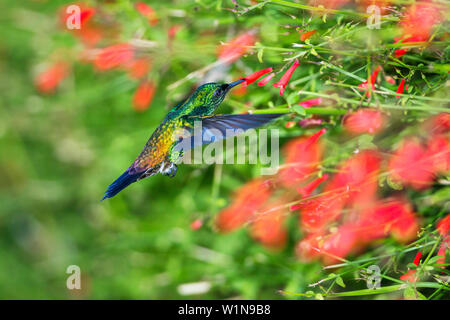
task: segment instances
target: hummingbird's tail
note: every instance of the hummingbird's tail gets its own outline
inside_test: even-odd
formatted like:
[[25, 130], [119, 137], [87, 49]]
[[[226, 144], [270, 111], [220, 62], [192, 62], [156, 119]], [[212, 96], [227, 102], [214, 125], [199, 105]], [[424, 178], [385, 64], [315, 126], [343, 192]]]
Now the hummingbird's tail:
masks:
[[103, 198], [100, 200], [102, 201], [107, 198], [111, 198], [121, 191], [122, 190], [139, 179], [139, 177], [144, 173], [140, 172], [132, 174], [131, 175], [128, 168], [125, 172], [110, 185], [108, 187], [105, 193]]

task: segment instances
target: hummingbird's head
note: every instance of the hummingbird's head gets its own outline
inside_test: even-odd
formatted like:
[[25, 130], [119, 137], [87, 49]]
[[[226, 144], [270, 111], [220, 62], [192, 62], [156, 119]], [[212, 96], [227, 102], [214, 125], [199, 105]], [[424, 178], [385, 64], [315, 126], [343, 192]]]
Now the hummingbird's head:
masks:
[[221, 104], [229, 90], [240, 83], [245, 81], [243, 79], [227, 84], [211, 83], [207, 83], [199, 86], [193, 94], [191, 100], [195, 105], [200, 106], [204, 106], [216, 108]]

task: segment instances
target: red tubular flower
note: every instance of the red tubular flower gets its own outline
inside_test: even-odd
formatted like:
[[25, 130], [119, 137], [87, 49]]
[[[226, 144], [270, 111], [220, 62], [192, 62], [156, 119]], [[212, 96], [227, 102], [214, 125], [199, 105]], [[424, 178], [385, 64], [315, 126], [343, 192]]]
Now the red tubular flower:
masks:
[[301, 41], [305, 41], [306, 40], [316, 33], [317, 31], [318, 30], [313, 30], [311, 31], [306, 32], [302, 34], [301, 33], [300, 39]]
[[278, 88], [280, 88], [280, 95], [283, 95], [285, 88], [289, 81], [292, 75], [295, 70], [299, 65], [300, 64], [298, 60], [295, 60], [293, 64], [291, 66], [284, 74], [278, 82], [273, 84], [273, 87]]
[[415, 259], [414, 259], [413, 263], [417, 266], [419, 265], [421, 256], [422, 256], [422, 253], [419, 251], [416, 255]]
[[[400, 277], [400, 280], [405, 281], [411, 282], [415, 282], [417, 281], [416, 270], [409, 270], [408, 273], [405, 274]], [[413, 262], [416, 266], [418, 266], [420, 262], [420, 259], [422, 255], [423, 254], [419, 251], [416, 256]]]
[[154, 95], [155, 91], [155, 86], [153, 82], [147, 81], [143, 81], [138, 87], [134, 95], [133, 100], [133, 104], [134, 110], [138, 112], [142, 112], [146, 110], [150, 105]]
[[269, 73], [273, 71], [273, 68], [271, 67], [257, 71], [252, 74], [240, 79], [244, 79], [243, 86], [245, 87], [254, 82], [259, 78], [265, 74]]
[[219, 59], [224, 61], [227, 63], [231, 63], [237, 60], [247, 52], [249, 46], [253, 46], [256, 40], [256, 38], [253, 32], [247, 32], [235, 38], [229, 42], [220, 46], [218, 51], [218, 55]]
[[439, 222], [437, 225], [437, 229], [441, 236], [446, 237], [444, 236], [450, 235], [450, 214], [449, 214], [441, 220]]
[[444, 267], [443, 264], [445, 264], [446, 245], [445, 243], [442, 243], [438, 251], [437, 256], [439, 257], [437, 261], [436, 260], [436, 264], [441, 265], [441, 268], [445, 269], [445, 265]]
[[147, 75], [150, 70], [151, 66], [151, 63], [149, 59], [145, 58], [141, 58], [131, 61], [126, 67], [127, 71], [128, 69], [128, 74], [130, 78], [135, 79], [140, 79]]
[[45, 70], [37, 75], [34, 82], [36, 87], [41, 93], [48, 94], [54, 93], [54, 92], [59, 85], [67, 76], [69, 71], [69, 67], [67, 63], [62, 62], [55, 63]]
[[311, 126], [320, 125], [322, 124], [323, 120], [321, 119], [310, 118], [306, 118], [299, 121], [299, 125], [303, 128]]
[[375, 90], [375, 85], [377, 77], [378, 74], [382, 67], [378, 66], [376, 68], [369, 77], [366, 81], [358, 85], [359, 89], [361, 90], [367, 90], [366, 94], [368, 95], [366, 96], [370, 96], [370, 89], [369, 91], [368, 89], [370, 83], [371, 90]]
[[375, 134], [379, 132], [383, 129], [385, 121], [384, 115], [379, 111], [367, 109], [359, 109], [359, 110], [345, 117], [344, 122], [344, 128], [349, 132], [355, 134], [362, 134], [364, 133]]
[[[427, 40], [428, 39], [421, 36], [412, 36], [410, 37], [405, 37], [394, 39], [395, 40], [394, 43], [399, 43], [397, 42], [403, 43], [407, 43], [422, 42]], [[402, 49], [397, 49], [393, 52], [396, 57], [400, 57], [410, 50], [409, 48], [400, 48]]]
[[270, 209], [283, 204], [279, 202], [276, 202], [269, 205], [264, 206], [264, 210], [261, 210], [262, 213], [255, 216], [251, 226], [250, 230], [252, 237], [261, 243], [266, 247], [273, 249], [281, 249], [285, 245], [287, 238], [287, 234], [286, 230], [284, 226], [284, 222], [286, 218], [286, 212], [282, 209], [278, 209], [276, 210]]
[[450, 247], [450, 214], [446, 216], [446, 217], [439, 221], [439, 223], [437, 225], [437, 229], [440, 234], [443, 238], [443, 241], [441, 247], [443, 247], [447, 249]]
[[375, 90], [375, 85], [377, 76], [382, 67], [378, 66], [372, 73], [366, 81], [358, 85], [359, 89], [362, 90], [367, 90], [366, 96], [370, 96], [370, 90], [368, 90], [370, 83], [370, 86], [371, 90]]
[[410, 138], [403, 141], [400, 147], [391, 158], [389, 164], [389, 169], [392, 177], [403, 184], [408, 185], [415, 189], [420, 190], [430, 186], [434, 178], [433, 171], [433, 164], [422, 145], [415, 139]]
[[263, 207], [265, 203], [269, 198], [272, 192], [266, 181], [262, 179], [254, 179], [244, 185], [236, 191], [233, 201], [228, 207], [219, 212], [215, 223], [220, 232], [230, 232], [242, 226], [249, 221], [258, 210]]
[[304, 107], [304, 108], [308, 108], [313, 106], [322, 104], [322, 98], [318, 97], [320, 98], [316, 98], [303, 101], [299, 102], [298, 104]]
[[[397, 89], [396, 93], [401, 94], [403, 94], [404, 89], [405, 79], [402, 79], [400, 84]], [[397, 95], [396, 98], [400, 98], [402, 97]]]
[[325, 174], [321, 177], [317, 178], [310, 183], [306, 186], [305, 187], [297, 188], [297, 192], [303, 197], [308, 197], [320, 184], [328, 179], [328, 175], [326, 174]]
[[321, 144], [317, 142], [318, 138], [327, 130], [322, 129], [315, 134], [307, 138], [302, 137], [290, 141], [284, 148], [285, 160], [285, 167], [278, 172], [277, 179], [283, 186], [288, 187], [296, 185], [307, 179], [309, 174], [313, 173], [316, 169], [321, 158], [322, 152], [322, 148]]
[[258, 86], [263, 86], [267, 84], [275, 75], [276, 74], [272, 73], [268, 75], [257, 83]]
[[158, 20], [155, 10], [145, 3], [143, 2], [137, 2], [135, 6], [137, 11], [141, 14], [148, 19], [149, 24], [153, 26], [153, 25], [157, 24]]
[[111, 69], [116, 68], [120, 66], [126, 65], [131, 62], [134, 56], [133, 47], [129, 44], [125, 43], [123, 44], [119, 44], [111, 46], [101, 49], [100, 53], [96, 56], [95, 65], [97, 69], [102, 71]]

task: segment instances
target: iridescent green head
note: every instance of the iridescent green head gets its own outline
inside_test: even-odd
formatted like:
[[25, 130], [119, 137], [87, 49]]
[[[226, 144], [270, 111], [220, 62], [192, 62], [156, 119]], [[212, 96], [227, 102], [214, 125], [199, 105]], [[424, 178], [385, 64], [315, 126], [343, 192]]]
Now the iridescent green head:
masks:
[[213, 110], [217, 108], [221, 104], [229, 90], [235, 86], [245, 81], [241, 79], [231, 83], [227, 84], [211, 83], [207, 83], [202, 85], [198, 87], [191, 97], [189, 102], [195, 107], [205, 107], [210, 108]]

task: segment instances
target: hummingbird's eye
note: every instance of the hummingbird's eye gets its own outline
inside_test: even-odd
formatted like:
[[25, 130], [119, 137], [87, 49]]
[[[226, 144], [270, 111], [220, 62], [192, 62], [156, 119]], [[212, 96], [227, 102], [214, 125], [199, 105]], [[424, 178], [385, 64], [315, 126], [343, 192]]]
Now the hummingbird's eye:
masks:
[[219, 88], [215, 90], [213, 94], [214, 97], [220, 97], [222, 95], [223, 91], [221, 88]]

